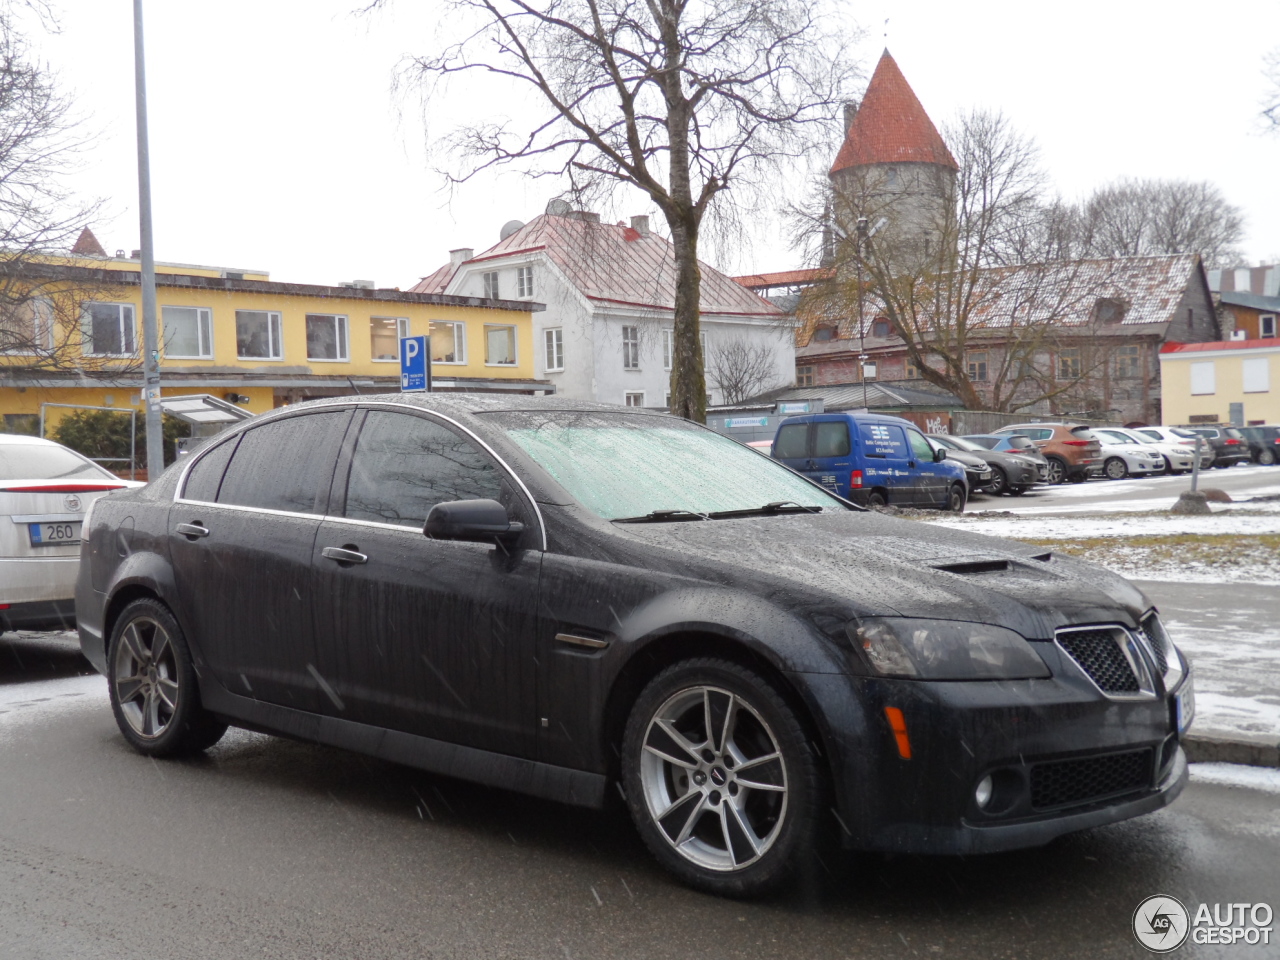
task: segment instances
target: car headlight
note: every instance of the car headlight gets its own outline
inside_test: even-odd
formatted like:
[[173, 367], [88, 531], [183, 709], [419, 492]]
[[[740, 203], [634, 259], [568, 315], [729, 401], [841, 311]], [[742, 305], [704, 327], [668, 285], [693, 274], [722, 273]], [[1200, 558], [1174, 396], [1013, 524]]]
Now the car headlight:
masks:
[[867, 618], [851, 624], [846, 628], [849, 636], [876, 672], [884, 676], [932, 680], [1011, 679], [1046, 678], [1051, 675], [1049, 669], [1027, 640], [1012, 630], [991, 625], [957, 621], [899, 618]]

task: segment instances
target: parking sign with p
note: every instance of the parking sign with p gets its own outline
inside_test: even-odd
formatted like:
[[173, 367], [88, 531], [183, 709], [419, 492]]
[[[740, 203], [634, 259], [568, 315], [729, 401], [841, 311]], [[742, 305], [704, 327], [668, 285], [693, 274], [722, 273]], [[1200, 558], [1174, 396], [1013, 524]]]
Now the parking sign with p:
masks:
[[426, 392], [430, 391], [429, 350], [429, 336], [412, 336], [400, 339], [401, 388], [401, 392]]

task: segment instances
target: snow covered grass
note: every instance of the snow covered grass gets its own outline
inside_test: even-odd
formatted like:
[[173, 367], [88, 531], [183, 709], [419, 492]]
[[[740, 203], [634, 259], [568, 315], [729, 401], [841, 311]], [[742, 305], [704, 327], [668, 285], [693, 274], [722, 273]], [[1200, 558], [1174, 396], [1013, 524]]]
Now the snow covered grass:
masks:
[[1258, 610], [1246, 608], [1221, 610], [1210, 622], [1189, 623], [1166, 613], [1163, 618], [1171, 637], [1192, 663], [1196, 688], [1196, 716], [1190, 732], [1204, 735], [1229, 737], [1234, 734], [1280, 739], [1280, 623], [1258, 622]]
[[1272, 793], [1280, 794], [1280, 769], [1220, 763], [1195, 763], [1190, 765], [1191, 781], [1235, 787], [1243, 787]]

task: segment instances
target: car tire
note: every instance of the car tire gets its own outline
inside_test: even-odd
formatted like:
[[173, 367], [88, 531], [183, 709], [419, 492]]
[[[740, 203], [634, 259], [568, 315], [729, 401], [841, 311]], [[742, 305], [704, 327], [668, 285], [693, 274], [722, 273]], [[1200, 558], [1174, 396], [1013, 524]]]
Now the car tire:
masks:
[[1069, 470], [1066, 462], [1060, 458], [1055, 456], [1049, 456], [1047, 458], [1046, 484], [1055, 485], [1061, 484], [1067, 480]]
[[986, 488], [985, 492], [990, 495], [995, 496], [1009, 492], [1008, 478], [1003, 468], [996, 465], [992, 465], [992, 476]]
[[1129, 470], [1124, 460], [1119, 457], [1112, 457], [1107, 459], [1104, 465], [1104, 473], [1107, 478], [1113, 480], [1118, 480], [1126, 478], [1129, 474]]
[[886, 506], [888, 501], [881, 491], [875, 490], [868, 494], [867, 500], [868, 506]]
[[627, 806], [643, 840], [659, 862], [689, 886], [720, 896], [749, 897], [769, 891], [809, 868], [820, 854], [827, 825], [828, 790], [826, 771], [798, 714], [769, 682], [752, 670], [731, 661], [701, 657], [667, 667], [643, 689], [629, 716], [623, 740], [621, 770]]
[[1274, 451], [1270, 449], [1265, 448], [1260, 451], [1257, 462], [1261, 465], [1274, 465], [1277, 459]]
[[949, 489], [944, 509], [950, 512], [962, 513], [964, 509], [967, 501], [965, 488], [959, 483], [952, 485]]
[[146, 756], [161, 757], [188, 755], [203, 751], [218, 741], [228, 727], [207, 713], [201, 704], [195, 669], [181, 629], [170, 610], [157, 600], [143, 597], [127, 605], [115, 623], [108, 649], [108, 683], [111, 707], [120, 731], [133, 748]]

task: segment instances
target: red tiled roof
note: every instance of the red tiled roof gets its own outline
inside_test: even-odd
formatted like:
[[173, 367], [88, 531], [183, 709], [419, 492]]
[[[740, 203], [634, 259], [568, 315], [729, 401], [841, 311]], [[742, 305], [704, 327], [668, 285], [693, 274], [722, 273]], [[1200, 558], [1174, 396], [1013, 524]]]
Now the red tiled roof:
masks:
[[829, 279], [834, 275], [832, 268], [812, 268], [741, 276], [732, 278], [738, 283], [750, 289], [765, 287], [809, 284]]
[[[542, 250], [579, 291], [592, 300], [668, 310], [674, 309], [676, 282], [674, 251], [669, 241], [653, 233], [644, 236], [628, 226], [543, 214], [467, 263], [473, 263]], [[781, 316], [784, 311], [705, 263], [701, 263], [701, 310], [705, 313]], [[439, 292], [446, 288], [453, 275], [452, 265], [443, 266], [411, 289], [415, 292]]]
[[958, 165], [894, 60], [886, 49], [879, 61], [851, 127], [831, 169], [831, 174], [850, 167], [873, 164], [911, 162], [940, 164], [958, 170]]
[[1161, 348], [1160, 353], [1178, 353], [1201, 352], [1229, 350], [1274, 349], [1280, 349], [1280, 339], [1272, 338], [1259, 339], [1216, 341], [1196, 343], [1180, 343], [1171, 341], [1164, 344]]

